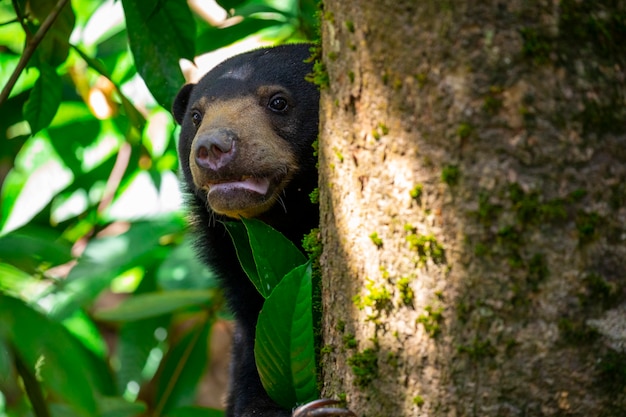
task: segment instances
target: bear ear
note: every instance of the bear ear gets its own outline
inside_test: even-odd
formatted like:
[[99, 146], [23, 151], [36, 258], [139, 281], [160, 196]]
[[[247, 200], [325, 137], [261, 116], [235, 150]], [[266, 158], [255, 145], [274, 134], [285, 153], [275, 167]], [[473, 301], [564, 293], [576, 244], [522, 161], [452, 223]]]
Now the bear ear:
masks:
[[182, 124], [187, 107], [189, 100], [190, 94], [196, 84], [185, 84], [181, 89], [177, 95], [174, 101], [172, 108], [172, 112], [176, 121], [182, 125]]

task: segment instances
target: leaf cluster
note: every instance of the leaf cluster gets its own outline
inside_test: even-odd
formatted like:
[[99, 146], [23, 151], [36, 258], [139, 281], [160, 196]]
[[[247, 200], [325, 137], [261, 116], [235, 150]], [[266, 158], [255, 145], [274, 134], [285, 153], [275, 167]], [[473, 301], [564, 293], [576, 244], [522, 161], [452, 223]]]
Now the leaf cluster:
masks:
[[0, 415], [69, 416], [220, 416], [224, 412], [196, 407], [196, 390], [210, 360], [207, 354], [213, 325], [227, 316], [213, 275], [195, 259], [194, 249], [186, 237], [186, 218], [181, 212], [182, 194], [177, 180], [176, 127], [169, 111], [174, 95], [185, 81], [180, 62], [254, 36], [267, 43], [309, 40], [313, 32], [314, 1], [219, 0], [225, 14], [220, 22], [209, 22], [185, 1], [15, 0], [0, 3], [0, 133], [0, 273]]
[[311, 262], [284, 236], [263, 222], [253, 219], [242, 219], [242, 222], [228, 222], [226, 226], [235, 246], [240, 263], [248, 276], [265, 300], [257, 323], [254, 353], [257, 367], [262, 384], [271, 398], [286, 409], [291, 409], [300, 404], [306, 403], [318, 398], [313, 326], [312, 285], [312, 271]]

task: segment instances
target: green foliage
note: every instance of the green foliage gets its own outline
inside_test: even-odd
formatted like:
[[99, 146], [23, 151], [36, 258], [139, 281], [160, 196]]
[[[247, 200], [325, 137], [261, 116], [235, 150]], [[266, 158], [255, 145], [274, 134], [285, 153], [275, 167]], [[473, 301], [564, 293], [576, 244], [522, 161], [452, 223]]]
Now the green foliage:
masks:
[[[168, 111], [174, 96], [184, 81], [178, 61], [253, 37], [272, 43], [310, 40], [314, 35], [314, 2], [308, 0], [277, 2], [260, 0], [220, 1], [233, 24], [213, 25], [191, 11], [185, 1], [152, 2], [128, 0], [115, 4], [91, 0], [72, 0], [57, 10], [62, 1], [38, 0], [0, 3], [0, 142], [0, 376], [0, 415], [67, 416], [221, 416], [224, 412], [195, 407], [196, 389], [209, 361], [207, 354], [212, 325], [225, 315], [222, 297], [212, 274], [197, 260], [186, 234], [187, 224], [181, 210], [182, 195], [177, 183], [176, 126]], [[260, 270], [283, 274], [281, 268], [261, 263]], [[116, 349], [109, 351], [106, 343], [114, 341]]]
[[195, 22], [185, 0], [169, 0], [165, 2], [148, 2], [140, 0], [122, 0], [126, 21], [126, 25], [130, 46], [137, 70], [150, 89], [158, 103], [167, 109], [171, 108], [172, 102], [184, 80], [183, 76], [177, 61], [182, 58], [193, 60], [194, 52]]
[[286, 238], [268, 225], [258, 220], [242, 219], [242, 223], [230, 222], [226, 225], [234, 243], [242, 266], [265, 300], [256, 328], [255, 358], [260, 377], [264, 387], [272, 399], [285, 408], [292, 408], [298, 404], [308, 402], [317, 398], [316, 373], [313, 331], [312, 267], [301, 252]]
[[277, 231], [259, 220], [253, 219], [242, 219], [242, 222], [229, 222], [225, 224], [235, 246], [240, 263], [244, 270], [259, 292], [264, 298], [268, 298], [276, 286], [287, 273], [296, 267], [306, 262], [305, 256], [298, 250], [294, 244]]
[[318, 397], [316, 381], [316, 372], [313, 333], [312, 296], [311, 265], [307, 263], [295, 269], [284, 277], [265, 302], [258, 321], [255, 345], [255, 357], [261, 380], [270, 397], [287, 409], [292, 408], [297, 404], [309, 402]]

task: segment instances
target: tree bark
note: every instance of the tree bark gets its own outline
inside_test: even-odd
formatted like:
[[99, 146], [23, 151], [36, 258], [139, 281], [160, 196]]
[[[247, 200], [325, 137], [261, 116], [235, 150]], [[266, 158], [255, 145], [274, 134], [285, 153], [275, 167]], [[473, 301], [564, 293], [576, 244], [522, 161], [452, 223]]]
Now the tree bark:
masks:
[[626, 6], [624, 1], [421, 1], [325, 0], [322, 15], [322, 52], [330, 84], [322, 90], [320, 141], [320, 201], [322, 216], [324, 337], [323, 360], [325, 397], [342, 397], [359, 416], [626, 416], [626, 51]]

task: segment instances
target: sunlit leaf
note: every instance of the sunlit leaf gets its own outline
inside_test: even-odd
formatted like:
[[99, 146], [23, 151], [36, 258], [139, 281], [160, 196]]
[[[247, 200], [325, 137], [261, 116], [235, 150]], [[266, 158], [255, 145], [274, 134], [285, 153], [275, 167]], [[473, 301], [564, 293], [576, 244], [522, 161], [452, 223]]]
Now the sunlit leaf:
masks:
[[280, 15], [284, 15], [285, 11], [268, 5], [264, 2], [258, 2], [252, 1], [239, 7], [235, 9], [235, 14], [242, 16], [250, 16], [259, 13], [268, 13]]
[[29, 221], [51, 202], [54, 196], [72, 182], [73, 177], [71, 172], [61, 161], [44, 132], [40, 132], [39, 134], [29, 139], [16, 157], [15, 166], [6, 177], [2, 189], [2, 202], [0, 223], [1, 233], [6, 233], [23, 225]]
[[28, 121], [33, 134], [48, 126], [54, 117], [61, 102], [62, 88], [62, 82], [55, 69], [43, 61], [38, 67], [40, 73], [38, 78], [23, 109], [24, 118]]
[[49, 229], [33, 226], [28, 226], [0, 237], [0, 261], [8, 263], [17, 267], [24, 271], [33, 273], [43, 265], [49, 267], [63, 264], [73, 259], [71, 252], [71, 247], [70, 243], [61, 238], [59, 234]]
[[161, 237], [174, 233], [182, 232], [183, 224], [179, 218], [170, 218], [157, 221], [136, 223], [126, 232], [117, 236], [106, 237], [91, 240], [78, 262], [70, 272], [60, 289], [50, 296], [54, 298], [51, 316], [58, 320], [62, 320], [72, 314], [75, 309], [95, 299], [98, 294], [108, 287], [113, 279], [120, 274], [139, 265], [149, 268], [162, 261], [171, 249], [167, 246], [160, 244]]
[[0, 337], [5, 338], [10, 342], [30, 372], [38, 376], [40, 383], [48, 390], [63, 398], [77, 412], [85, 416], [98, 415], [93, 393], [109, 391], [110, 379], [103, 365], [94, 367], [95, 361], [66, 330], [62, 325], [48, 319], [19, 300], [0, 293]]
[[159, 104], [170, 110], [173, 99], [184, 82], [179, 65], [179, 58], [193, 59], [195, 50], [195, 22], [187, 4], [186, 0], [173, 0], [158, 2], [153, 2], [142, 0], [122, 0], [126, 18], [126, 24], [130, 45], [138, 72], [141, 76]]
[[284, 277], [265, 302], [257, 323], [255, 346], [255, 358], [260, 377], [264, 387], [272, 399], [284, 407], [289, 409], [298, 404], [310, 401], [318, 397], [316, 385], [316, 376], [313, 331], [311, 265], [307, 263], [296, 268]]
[[85, 312], [81, 310], [76, 310], [73, 315], [62, 322], [66, 329], [86, 347], [98, 357], [105, 359], [107, 351], [107, 346], [105, 341], [97, 326]]
[[[23, 291], [30, 285], [36, 284], [37, 280], [30, 275], [15, 267], [6, 263], [0, 262], [0, 292], [14, 296], [20, 296]], [[2, 242], [0, 239], [0, 252], [2, 249]], [[0, 259], [2, 259], [1, 255]]]
[[100, 320], [113, 321], [133, 321], [162, 315], [175, 312], [181, 309], [200, 306], [209, 306], [215, 297], [215, 291], [185, 290], [176, 290], [153, 293], [139, 294], [127, 299], [118, 306], [112, 309], [102, 310], [95, 313], [95, 317]]
[[[104, 219], [117, 220], [137, 220], [161, 217], [178, 211], [182, 205], [182, 195], [179, 188], [180, 184], [178, 179], [174, 173], [170, 171], [161, 172], [138, 170], [129, 177], [127, 182], [119, 190], [117, 197], [103, 215]], [[155, 177], [159, 180], [160, 184], [155, 184]]]
[[[39, 71], [34, 66], [21, 73], [15, 85], [11, 91], [10, 98], [25, 91], [33, 87], [39, 75]], [[3, 86], [7, 83], [11, 75], [17, 66], [20, 56], [4, 53], [0, 53], [0, 85]], [[2, 41], [0, 36], [0, 44], [5, 45]]]
[[281, 21], [268, 19], [244, 18], [242, 21], [234, 25], [222, 28], [211, 26], [207, 26], [198, 37], [197, 42], [197, 54], [209, 52], [229, 45], [261, 30], [277, 24], [285, 24]]
[[210, 330], [213, 324], [212, 320], [207, 319], [203, 322], [200, 322], [179, 340], [167, 354], [163, 361], [163, 365], [158, 378], [156, 397], [158, 401], [156, 406], [157, 410], [162, 410], [162, 414], [166, 414], [171, 410], [178, 407], [192, 405], [195, 399], [198, 383], [204, 372], [209, 359], [208, 348]]

